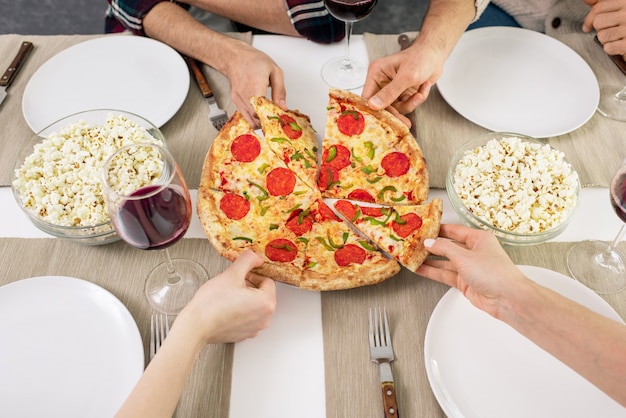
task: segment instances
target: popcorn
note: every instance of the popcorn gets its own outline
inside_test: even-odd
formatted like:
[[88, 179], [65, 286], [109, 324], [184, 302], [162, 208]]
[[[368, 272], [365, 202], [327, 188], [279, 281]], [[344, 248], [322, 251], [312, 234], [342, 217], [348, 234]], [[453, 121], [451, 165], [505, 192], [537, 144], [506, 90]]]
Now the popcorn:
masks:
[[460, 199], [470, 212], [497, 228], [514, 233], [540, 233], [552, 228], [562, 222], [566, 214], [575, 207], [577, 200], [578, 176], [569, 163], [565, 161], [563, 153], [546, 145], [527, 142], [517, 137], [505, 137], [500, 140], [492, 139], [482, 146], [466, 152], [455, 168], [453, 186]]
[[115, 116], [110, 115], [103, 125], [90, 125], [84, 120], [64, 127], [57, 133], [52, 133], [35, 146], [33, 153], [27, 157], [21, 167], [16, 169], [13, 185], [18, 192], [25, 208], [35, 216], [54, 225], [80, 227], [97, 225], [110, 221], [105, 207], [101, 174], [106, 159], [124, 145], [136, 143], [154, 143], [163, 145], [161, 141], [153, 137], [141, 126], [121, 115]]

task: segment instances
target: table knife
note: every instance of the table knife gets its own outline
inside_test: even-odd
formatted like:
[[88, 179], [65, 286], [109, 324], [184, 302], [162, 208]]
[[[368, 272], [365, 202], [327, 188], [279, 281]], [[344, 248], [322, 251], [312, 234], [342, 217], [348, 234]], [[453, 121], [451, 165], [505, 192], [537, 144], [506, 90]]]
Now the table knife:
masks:
[[[611, 55], [607, 54], [620, 70], [622, 73], [626, 75], [626, 62], [622, 56], [620, 55]], [[603, 48], [602, 44], [599, 40], [597, 36], [595, 36], [594, 39], [598, 45], [599, 45]]]
[[23, 41], [21, 45], [19, 50], [17, 54], [9, 66], [0, 78], [0, 87], [0, 104], [2, 103], [7, 95], [7, 90], [10, 85], [15, 78], [17, 74], [20, 69], [33, 48], [33, 44], [27, 41]]
[[210, 109], [209, 116], [211, 122], [215, 129], [219, 131], [228, 120], [228, 117], [225, 111], [218, 106], [212, 90], [202, 70], [195, 59], [185, 56], [183, 56], [199, 87], [201, 92], [206, 99]]
[[[410, 131], [414, 138], [415, 138], [417, 134], [416, 129], [416, 114], [414, 109], [407, 115], [406, 115], [411, 123]], [[398, 42], [400, 46], [401, 50], [404, 50], [410, 46], [411, 42], [407, 34], [400, 34], [398, 37]]]

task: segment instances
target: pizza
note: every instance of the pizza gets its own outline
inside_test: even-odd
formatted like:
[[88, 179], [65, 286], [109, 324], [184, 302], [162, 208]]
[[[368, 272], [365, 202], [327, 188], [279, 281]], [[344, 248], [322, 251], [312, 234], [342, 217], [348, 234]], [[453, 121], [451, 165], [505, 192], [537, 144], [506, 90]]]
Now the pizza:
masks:
[[[330, 93], [325, 136], [322, 140], [322, 151], [318, 151], [316, 134], [308, 116], [294, 110], [284, 110], [265, 97], [253, 97], [251, 102], [260, 120], [262, 135], [253, 129], [237, 110], [217, 135], [206, 156], [198, 192], [197, 207], [199, 218], [206, 235], [219, 254], [232, 261], [247, 248], [264, 257], [264, 264], [254, 271], [278, 281], [306, 289], [323, 291], [345, 289], [379, 283], [397, 274], [403, 265], [414, 271], [428, 255], [423, 246], [423, 239], [437, 236], [441, 218], [441, 200], [427, 204], [428, 174], [424, 158], [415, 140], [401, 122], [386, 111], [371, 111], [360, 96], [334, 89]], [[359, 123], [344, 120], [343, 112]], [[374, 219], [380, 228], [371, 228], [369, 224]], [[369, 207], [369, 203], [385, 205], [377, 208]], [[341, 198], [333, 206], [330, 198]], [[399, 232], [395, 231], [400, 225], [405, 227]]]
[[365, 99], [355, 94], [331, 88], [326, 121], [326, 130], [322, 145], [318, 185], [324, 197], [351, 199], [389, 205], [408, 204], [420, 204], [428, 198], [429, 180], [426, 162], [420, 148], [406, 126], [401, 121], [385, 110], [376, 111], [369, 108]]

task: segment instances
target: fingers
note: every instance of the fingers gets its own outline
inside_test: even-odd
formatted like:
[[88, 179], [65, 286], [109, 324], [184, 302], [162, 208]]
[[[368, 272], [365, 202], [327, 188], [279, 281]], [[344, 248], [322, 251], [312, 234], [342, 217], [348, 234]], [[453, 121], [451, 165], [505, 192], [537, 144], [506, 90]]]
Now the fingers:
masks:
[[260, 267], [263, 263], [263, 259], [261, 257], [250, 250], [245, 250], [228, 268], [229, 273], [237, 277], [241, 278], [242, 282], [246, 279], [252, 269], [256, 267]]
[[406, 89], [399, 83], [397, 77], [389, 83], [378, 91], [375, 95], [368, 99], [368, 103], [369, 107], [376, 110], [384, 109], [391, 106], [396, 100]]
[[287, 110], [286, 99], [286, 89], [284, 83], [284, 75], [282, 70], [277, 67], [270, 75], [270, 86], [272, 90], [272, 100], [280, 107], [284, 110]]

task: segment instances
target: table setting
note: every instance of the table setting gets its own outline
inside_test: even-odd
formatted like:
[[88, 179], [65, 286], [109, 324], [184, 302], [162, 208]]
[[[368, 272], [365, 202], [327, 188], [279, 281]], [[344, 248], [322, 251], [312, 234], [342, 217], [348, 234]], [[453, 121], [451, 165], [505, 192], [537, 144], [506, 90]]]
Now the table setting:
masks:
[[[511, 329], [472, 307], [457, 291], [404, 270], [380, 284], [324, 293], [277, 284], [278, 305], [271, 325], [256, 338], [239, 343], [207, 346], [197, 361], [179, 403], [176, 417], [374, 417], [385, 411], [408, 417], [577, 416], [623, 416], [626, 410], [568, 368]], [[144, 294], [144, 279], [160, 260], [159, 255], [118, 239], [103, 245], [88, 245], [54, 237], [34, 226], [18, 205], [11, 189], [15, 161], [27, 140], [64, 116], [92, 108], [117, 109], [128, 102], [127, 111], [145, 118], [160, 132], [186, 183], [194, 212], [204, 157], [218, 131], [211, 118], [215, 104], [229, 116], [235, 111], [227, 79], [210, 67], [187, 60], [157, 41], [125, 35], [87, 36], [40, 36], [0, 35], [0, 68], [8, 66], [24, 40], [35, 45], [14, 79], [0, 108], [3, 162], [0, 179], [4, 202], [0, 210], [0, 253], [6, 265], [0, 279], [0, 304], [5, 316], [0, 332], [6, 338], [20, 334], [21, 325], [42, 333], [56, 321], [64, 321], [61, 350], [26, 368], [34, 383], [26, 394], [31, 399], [53, 384], [52, 374], [66, 369], [90, 382], [103, 373], [94, 365], [100, 357], [124, 369], [125, 375], [102, 380], [98, 390], [83, 387], [87, 397], [111, 387], [115, 389], [100, 412], [87, 412], [80, 403], [61, 416], [111, 416], [150, 359], [152, 309]], [[626, 320], [626, 293], [598, 294], [572, 278], [566, 256], [572, 244], [594, 239], [610, 243], [623, 223], [609, 203], [609, 185], [624, 156], [623, 123], [597, 113], [600, 86], [610, 82], [624, 85], [624, 75], [588, 34], [563, 35], [558, 39], [499, 28], [467, 31], [450, 59], [440, 83], [432, 89], [429, 99], [414, 112], [415, 136], [427, 159], [431, 185], [430, 198], [444, 199], [443, 224], [464, 222], [454, 208], [445, 185], [453, 156], [468, 140], [495, 132], [511, 132], [532, 137], [564, 153], [580, 180], [577, 206], [561, 231], [539, 242], [504, 246], [508, 254], [534, 280], [619, 322]], [[343, 53], [345, 45], [319, 45], [292, 37], [231, 33], [271, 56], [285, 72], [288, 107], [308, 114], [322, 139], [328, 88], [321, 75], [322, 64]], [[552, 111], [540, 107], [534, 92], [494, 119], [493, 106], [511, 92], [501, 88], [519, 75], [515, 70], [493, 83], [482, 108], [467, 106], [478, 91], [460, 88], [459, 77], [473, 65], [467, 56], [476, 57], [473, 88], [489, 89], [484, 82], [488, 58], [472, 51], [490, 48], [497, 31], [507, 66], [516, 64], [544, 90], [551, 86]], [[184, 236], [170, 247], [171, 257], [195, 260], [211, 278], [230, 264], [210, 245], [195, 212]], [[349, 53], [367, 62], [401, 49], [397, 35], [353, 35]], [[9, 398], [26, 385], [18, 379], [20, 371], [5, 366], [10, 372], [0, 379], [0, 388], [14, 387], [14, 392], [0, 391], [0, 416], [38, 416], [45, 404], [29, 406]], [[88, 333], [78, 339], [74, 319], [85, 313], [109, 332], [106, 345], [88, 355], [76, 345], [99, 345], [100, 339]], [[386, 399], [378, 363], [390, 362], [394, 399]], [[557, 85], [550, 84], [556, 68], [566, 68], [576, 74]], [[393, 354], [374, 354], [383, 339], [393, 344]], [[107, 63], [94, 70], [75, 64], [83, 59]], [[91, 365], [91, 371], [74, 371], [73, 357]], [[42, 306], [15, 302], [31, 295], [42, 298]], [[73, 292], [80, 301], [63, 302], [63, 289]], [[13, 346], [0, 350], [0, 357], [18, 357]], [[37, 351], [23, 354], [21, 364], [30, 364]], [[132, 89], [139, 92], [136, 103], [124, 98]], [[45, 346], [30, 335], [23, 344]], [[626, 254], [626, 242], [616, 240], [616, 249]], [[119, 60], [102, 60], [102, 54], [115, 55], [119, 49]], [[51, 312], [40, 324], [32, 323], [47, 310]], [[63, 398], [49, 393], [49, 406]], [[372, 316], [370, 309], [384, 306], [384, 312]], [[378, 334], [370, 341], [369, 334], [375, 323]], [[521, 126], [517, 118], [507, 119], [511, 112], [521, 115]], [[153, 67], [151, 76], [137, 83]], [[53, 365], [55, 358], [63, 359], [62, 365]], [[120, 339], [113, 350], [108, 343]], [[418, 33], [407, 33], [411, 41]]]

